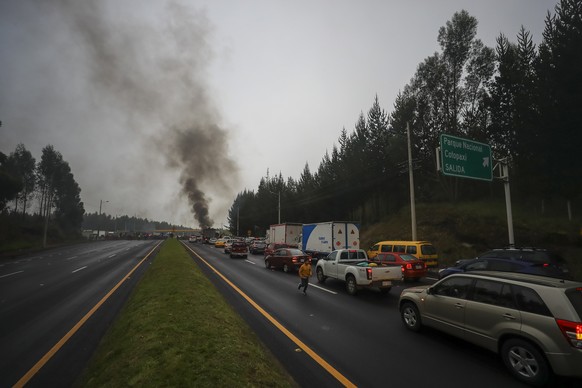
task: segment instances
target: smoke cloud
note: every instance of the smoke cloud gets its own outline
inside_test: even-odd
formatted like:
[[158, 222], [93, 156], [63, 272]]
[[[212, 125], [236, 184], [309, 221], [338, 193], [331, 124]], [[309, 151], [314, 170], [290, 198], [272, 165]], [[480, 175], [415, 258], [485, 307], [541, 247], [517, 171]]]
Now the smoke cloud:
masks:
[[[210, 190], [216, 197], [232, 197], [233, 189], [238, 183], [238, 167], [228, 154], [228, 131], [220, 126], [220, 116], [210, 95], [207, 83], [209, 65], [213, 58], [213, 51], [208, 42], [212, 28], [204, 13], [184, 7], [176, 2], [167, 2], [150, 21], [146, 16], [136, 19], [129, 10], [120, 9], [117, 2], [83, 2], [68, 0], [51, 3], [68, 24], [82, 57], [74, 59], [83, 63], [87, 79], [88, 95], [94, 105], [108, 111], [123, 122], [123, 127], [130, 132], [132, 140], [141, 144], [143, 152], [141, 157], [151, 159], [145, 164], [154, 165], [161, 159], [170, 173], [177, 173], [183, 196], [188, 198], [191, 211], [200, 227], [212, 227], [209, 209], [212, 198], [205, 194]], [[150, 186], [154, 182], [143, 182]], [[133, 166], [141, 162], [133, 161]]]

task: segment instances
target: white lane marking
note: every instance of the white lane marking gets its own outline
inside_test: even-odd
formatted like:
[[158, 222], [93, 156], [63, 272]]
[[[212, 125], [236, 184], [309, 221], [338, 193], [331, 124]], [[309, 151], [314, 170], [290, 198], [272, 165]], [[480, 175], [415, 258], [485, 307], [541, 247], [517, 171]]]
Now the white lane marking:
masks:
[[75, 273], [84, 269], [88, 267], [86, 266], [79, 268], [71, 272], [74, 273]]
[[25, 272], [23, 271], [19, 271], [15, 272], [8, 274], [0, 276], [0, 278], [2, 278], [14, 275], [20, 273]]
[[247, 262], [251, 264], [255, 265], [257, 264], [252, 261], [247, 259], [245, 259], [245, 262]]
[[113, 255], [108, 256], [108, 258], [111, 258], [116, 256], [116, 254], [111, 254]]
[[73, 256], [72, 257], [65, 259], [68, 261], [76, 258], [79, 256]]
[[337, 292], [324, 288], [315, 284], [309, 283], [309, 287], [314, 287], [332, 294], [337, 295]]

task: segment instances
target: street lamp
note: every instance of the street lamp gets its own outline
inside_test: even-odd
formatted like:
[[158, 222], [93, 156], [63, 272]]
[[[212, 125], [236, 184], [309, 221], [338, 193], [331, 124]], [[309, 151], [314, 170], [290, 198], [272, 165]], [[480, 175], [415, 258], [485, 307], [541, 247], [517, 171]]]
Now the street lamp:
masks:
[[[282, 223], [281, 222], [281, 191], [278, 191], [278, 224]], [[269, 191], [270, 192], [273, 194], [277, 194], [275, 192]]]
[[99, 214], [98, 221], [97, 238], [98, 240], [100, 236], [99, 235], [100, 231], [99, 227], [100, 227], [101, 218], [102, 206], [103, 202], [107, 203], [110, 201], [106, 200], [107, 201], [100, 200]]

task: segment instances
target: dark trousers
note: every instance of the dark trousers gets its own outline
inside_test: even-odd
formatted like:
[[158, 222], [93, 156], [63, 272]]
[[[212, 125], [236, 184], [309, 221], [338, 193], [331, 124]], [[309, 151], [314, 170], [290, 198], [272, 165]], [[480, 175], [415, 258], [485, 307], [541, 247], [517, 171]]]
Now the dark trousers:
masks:
[[309, 278], [305, 277], [301, 277], [301, 283], [300, 288], [302, 287], [304, 291], [305, 292], [308, 286], [309, 280]]

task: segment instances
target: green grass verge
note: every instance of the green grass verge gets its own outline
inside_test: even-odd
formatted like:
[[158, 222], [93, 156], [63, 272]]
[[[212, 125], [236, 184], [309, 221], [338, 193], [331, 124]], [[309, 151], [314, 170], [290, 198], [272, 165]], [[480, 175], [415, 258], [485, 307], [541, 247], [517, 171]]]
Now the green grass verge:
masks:
[[244, 321], [227, 303], [190, 257], [183, 246], [175, 239], [167, 239], [139, 283], [116, 321], [108, 331], [84, 374], [77, 385], [85, 387], [120, 386], [158, 387], [163, 386], [188, 386], [205, 387], [246, 386], [291, 387], [297, 385]]

